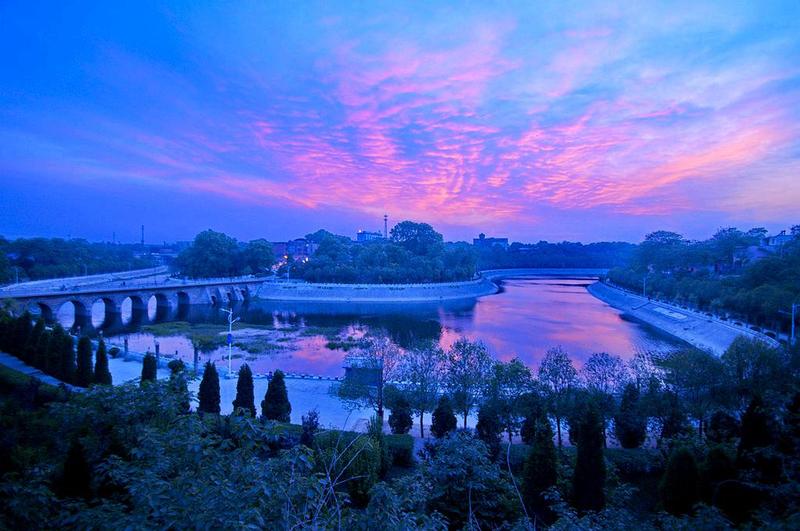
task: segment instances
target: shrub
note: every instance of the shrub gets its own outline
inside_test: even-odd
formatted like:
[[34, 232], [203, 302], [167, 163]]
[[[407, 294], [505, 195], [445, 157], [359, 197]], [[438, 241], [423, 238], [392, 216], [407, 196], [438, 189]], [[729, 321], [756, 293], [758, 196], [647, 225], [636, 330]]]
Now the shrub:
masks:
[[151, 352], [147, 352], [143, 360], [141, 378], [141, 382], [143, 386], [147, 382], [156, 381], [157, 377], [157, 361], [155, 357]]
[[457, 421], [449, 398], [445, 394], [439, 398], [437, 406], [433, 412], [431, 430], [435, 437], [441, 438], [456, 429]]
[[301, 417], [302, 427], [302, 431], [299, 443], [312, 448], [315, 434], [319, 431], [319, 413], [315, 408]]
[[405, 434], [409, 432], [413, 424], [413, 420], [411, 414], [410, 406], [407, 399], [401, 395], [396, 399], [388, 420], [389, 425], [393, 434]]
[[281, 422], [290, 422], [291, 406], [289, 401], [285, 383], [284, 375], [282, 371], [276, 370], [268, 385], [264, 399], [261, 403], [262, 415], [265, 419]]
[[605, 506], [605, 495], [604, 490], [606, 475], [605, 463], [603, 454], [604, 440], [604, 431], [601, 417], [594, 404], [589, 403], [586, 408], [577, 426], [577, 449], [576, 462], [573, 479], [573, 495], [575, 507], [582, 511], [598, 511]]
[[686, 447], [680, 447], [672, 451], [666, 470], [659, 487], [662, 504], [667, 512], [677, 515], [690, 513], [695, 505], [699, 501], [698, 488], [698, 470], [694, 455]]
[[385, 440], [392, 464], [401, 467], [411, 467], [414, 463], [414, 440], [412, 436], [408, 434], [393, 434], [385, 436]]
[[622, 447], [628, 449], [632, 449], [640, 447], [643, 443], [646, 437], [647, 431], [647, 417], [643, 414], [639, 399], [639, 392], [637, 387], [633, 383], [628, 383], [625, 387], [622, 396], [618, 413], [614, 418], [614, 434]]

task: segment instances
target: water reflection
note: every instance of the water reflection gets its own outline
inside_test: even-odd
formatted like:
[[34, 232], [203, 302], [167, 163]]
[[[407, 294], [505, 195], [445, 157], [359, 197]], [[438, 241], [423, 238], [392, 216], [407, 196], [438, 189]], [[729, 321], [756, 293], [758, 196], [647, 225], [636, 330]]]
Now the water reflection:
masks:
[[[536, 367], [547, 348], [560, 344], [568, 351], [579, 367], [592, 352], [605, 351], [628, 358], [638, 349], [662, 350], [673, 347], [676, 342], [652, 329], [622, 318], [621, 313], [591, 296], [585, 288], [593, 279], [559, 279], [526, 278], [504, 281], [501, 293], [476, 300], [415, 304], [275, 302], [257, 301], [250, 304], [233, 304], [234, 313], [242, 320], [235, 326], [239, 331], [247, 330], [248, 325], [260, 325], [261, 330], [251, 332], [265, 335], [265, 350], [255, 353], [234, 347], [234, 369], [245, 359], [258, 374], [280, 368], [288, 372], [340, 376], [345, 352], [332, 343], [354, 339], [369, 331], [383, 330], [401, 347], [406, 348], [418, 340], [438, 341], [445, 348], [461, 335], [484, 341], [494, 356], [505, 361], [517, 356], [531, 367]], [[202, 305], [170, 307], [151, 299], [145, 308], [137, 308], [135, 303], [126, 305], [110, 320], [104, 320], [102, 305], [92, 306], [92, 324], [83, 331], [95, 335], [100, 329], [112, 342], [121, 343], [126, 336], [131, 350], [142, 352], [154, 349], [156, 339], [164, 355], [176, 353], [191, 364], [195, 348], [189, 338], [180, 334], [158, 337], [143, 331], [142, 326], [154, 322], [182, 321], [227, 325], [227, 316], [219, 307]], [[199, 352], [200, 362], [211, 360], [222, 365], [227, 363], [227, 347], [216, 347], [207, 352]]]

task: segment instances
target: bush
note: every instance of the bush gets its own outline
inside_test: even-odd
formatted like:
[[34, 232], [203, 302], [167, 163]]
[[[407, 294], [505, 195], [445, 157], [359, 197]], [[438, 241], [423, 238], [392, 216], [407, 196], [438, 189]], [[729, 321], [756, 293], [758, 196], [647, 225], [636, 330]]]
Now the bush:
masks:
[[444, 395], [439, 398], [437, 406], [433, 412], [431, 430], [435, 437], [440, 438], [455, 430], [457, 425], [457, 421], [450, 401], [448, 397]]
[[391, 409], [391, 413], [388, 420], [389, 425], [393, 434], [405, 434], [409, 432], [413, 424], [413, 420], [411, 415], [410, 406], [406, 398], [400, 395], [395, 401], [394, 407]]
[[392, 464], [396, 466], [407, 468], [413, 466], [414, 462], [414, 440], [412, 436], [407, 434], [393, 434], [385, 436], [385, 441], [388, 449]]
[[142, 385], [148, 382], [156, 381], [157, 377], [157, 361], [155, 357], [151, 352], [147, 352], [143, 359], [141, 378]]
[[111, 347], [113, 348], [109, 349], [108, 354], [111, 358], [115, 358], [114, 359], [118, 357], [121, 351], [118, 347]]
[[643, 443], [646, 437], [647, 431], [647, 418], [643, 413], [639, 399], [639, 392], [636, 386], [629, 382], [624, 389], [620, 404], [619, 412], [614, 418], [614, 434], [622, 447], [628, 449], [632, 449], [640, 447]]
[[355, 506], [362, 507], [367, 505], [371, 488], [377, 483], [381, 464], [380, 451], [372, 438], [366, 435], [349, 432], [336, 432], [330, 431], [319, 434], [315, 439], [315, 453], [318, 471], [325, 474], [327, 468], [332, 479], [338, 479], [335, 485], [336, 489], [347, 493]]
[[301, 419], [302, 423], [302, 432], [299, 441], [299, 443], [312, 448], [315, 434], [319, 431], [319, 412], [315, 409], [310, 411], [305, 415], [303, 415]]
[[664, 509], [668, 512], [676, 515], [687, 514], [691, 512], [694, 506], [699, 500], [698, 490], [699, 478], [697, 466], [694, 455], [686, 447], [680, 447], [672, 451], [666, 471], [659, 486], [660, 495]]

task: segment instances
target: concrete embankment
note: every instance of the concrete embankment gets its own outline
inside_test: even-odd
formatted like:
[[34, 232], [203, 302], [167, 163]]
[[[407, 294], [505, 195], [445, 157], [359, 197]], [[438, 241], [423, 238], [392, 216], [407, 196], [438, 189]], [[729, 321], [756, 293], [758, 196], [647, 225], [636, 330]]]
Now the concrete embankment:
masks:
[[531, 277], [555, 277], [568, 279], [569, 278], [597, 278], [608, 273], [609, 269], [589, 268], [517, 268], [513, 269], [503, 269], [485, 270], [480, 272], [481, 277], [491, 280], [498, 280], [506, 278]]
[[258, 290], [256, 298], [264, 300], [283, 301], [320, 301], [343, 302], [415, 302], [453, 300], [478, 297], [495, 293], [499, 290], [494, 283], [484, 277], [476, 280], [463, 282], [423, 284], [337, 284], [294, 282], [265, 282]]
[[703, 314], [668, 304], [651, 300], [608, 285], [599, 281], [586, 288], [593, 296], [622, 311], [629, 317], [648, 324], [697, 347], [710, 351], [720, 356], [738, 336], [742, 335], [762, 340], [773, 345], [778, 345], [772, 338], [746, 328], [727, 323]]

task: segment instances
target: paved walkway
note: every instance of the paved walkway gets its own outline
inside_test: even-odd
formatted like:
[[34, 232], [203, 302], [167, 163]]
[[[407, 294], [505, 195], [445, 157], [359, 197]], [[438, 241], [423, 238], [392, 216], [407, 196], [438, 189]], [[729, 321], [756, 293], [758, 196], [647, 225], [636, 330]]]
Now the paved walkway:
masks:
[[[39, 380], [43, 383], [57, 387], [64, 383], [52, 376], [48, 375], [37, 369], [26, 364], [18, 358], [4, 352], [0, 352], [0, 364], [18, 372]], [[76, 387], [69, 384], [65, 384], [69, 390], [82, 392], [84, 388]]]

